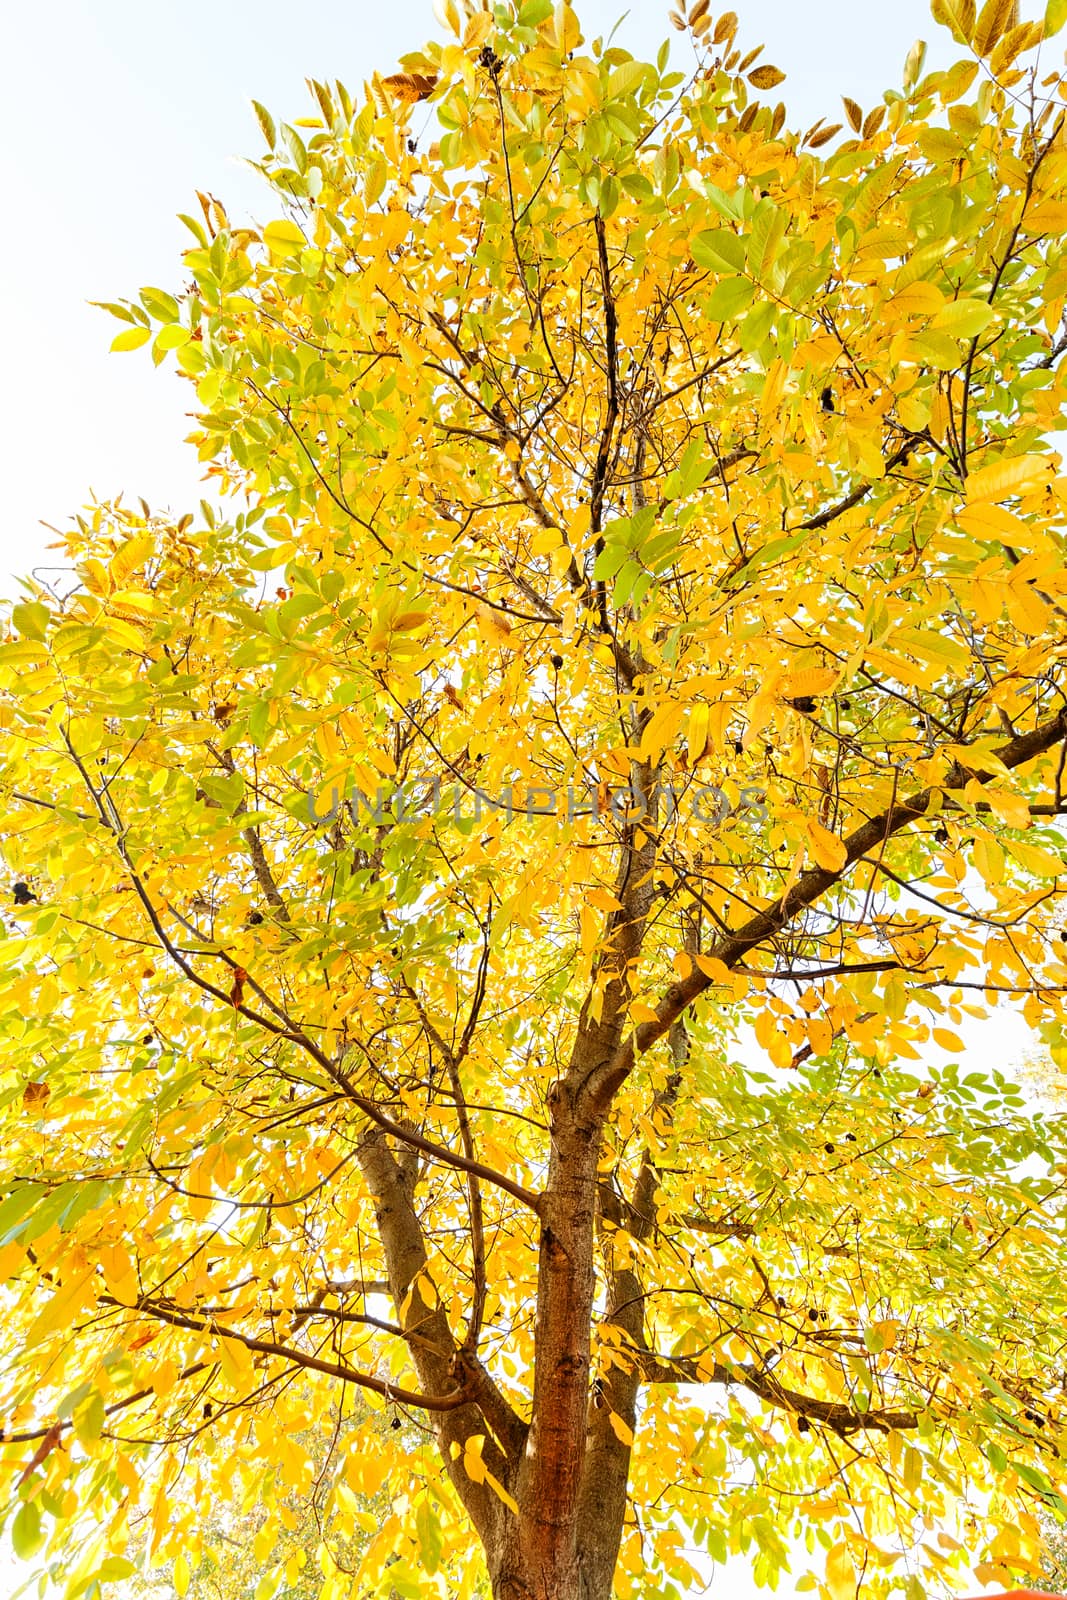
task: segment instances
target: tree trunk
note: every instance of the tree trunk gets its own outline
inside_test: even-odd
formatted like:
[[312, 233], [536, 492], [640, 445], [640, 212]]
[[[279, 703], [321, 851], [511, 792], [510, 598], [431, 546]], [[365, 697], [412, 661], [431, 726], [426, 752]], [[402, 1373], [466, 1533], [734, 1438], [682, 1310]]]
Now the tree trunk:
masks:
[[539, 1257], [535, 1371], [531, 1426], [518, 1481], [520, 1511], [518, 1541], [524, 1589], [515, 1590], [515, 1600], [588, 1600], [580, 1584], [578, 1517], [589, 1389], [591, 1324], [595, 1289], [594, 1252], [597, 1175], [601, 1126], [598, 1119], [585, 1121], [579, 1114], [571, 1084], [557, 1083], [548, 1099], [552, 1142], [547, 1188], [544, 1193]]

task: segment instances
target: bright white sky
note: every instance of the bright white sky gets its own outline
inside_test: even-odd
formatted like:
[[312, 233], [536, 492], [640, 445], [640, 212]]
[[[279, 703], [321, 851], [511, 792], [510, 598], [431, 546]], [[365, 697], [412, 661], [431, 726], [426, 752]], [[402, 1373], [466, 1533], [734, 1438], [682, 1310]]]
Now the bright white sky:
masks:
[[[7, 307], [4, 344], [7, 377], [0, 392], [0, 594], [15, 593], [14, 576], [40, 561], [49, 538], [40, 521], [61, 524], [91, 496], [143, 495], [153, 506], [192, 510], [200, 494], [196, 456], [184, 443], [189, 390], [168, 368], [154, 369], [147, 353], [108, 354], [118, 324], [87, 302], [131, 295], [148, 283], [171, 289], [182, 282], [180, 252], [190, 240], [174, 213], [197, 211], [196, 187], [220, 197], [231, 215], [269, 220], [277, 206], [238, 157], [259, 154], [260, 139], [248, 102], [255, 96], [281, 121], [311, 113], [303, 78], [342, 79], [355, 93], [373, 69], [391, 70], [398, 56], [437, 31], [427, 0], [171, 0], [41, 0], [8, 8], [0, 76], [0, 177], [8, 242], [0, 257], [0, 302]], [[740, 12], [742, 41], [767, 44], [767, 58], [789, 74], [782, 91], [795, 125], [838, 119], [842, 92], [871, 109], [886, 88], [898, 86], [905, 56], [917, 37], [930, 41], [930, 63], [944, 65], [958, 53], [920, 0], [806, 0], [720, 0]], [[635, 0], [618, 36], [635, 54], [651, 57], [668, 33], [667, 0]], [[624, 0], [576, 0], [588, 37], [608, 32], [623, 13]], [[1012, 1057], [1025, 1043], [1025, 1031], [1007, 1019], [983, 1036], [994, 1062]], [[742, 1562], [713, 1579], [716, 1600], [748, 1600], [753, 1592]], [[0, 1552], [0, 1600], [24, 1582], [28, 1569]]]

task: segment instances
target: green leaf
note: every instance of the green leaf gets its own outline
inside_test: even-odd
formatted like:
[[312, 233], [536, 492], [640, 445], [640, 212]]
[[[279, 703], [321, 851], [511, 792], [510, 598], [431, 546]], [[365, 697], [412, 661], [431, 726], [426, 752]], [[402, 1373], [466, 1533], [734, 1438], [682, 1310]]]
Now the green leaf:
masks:
[[117, 1556], [109, 1556], [101, 1564], [92, 1575], [92, 1581], [102, 1583], [119, 1581], [134, 1576], [138, 1570], [135, 1564], [125, 1558]]
[[983, 332], [993, 320], [995, 315], [993, 309], [986, 301], [968, 298], [961, 298], [948, 303], [934, 316], [929, 325], [929, 331], [938, 331], [957, 339], [971, 339]]
[[609, 218], [618, 207], [620, 196], [620, 190], [618, 182], [611, 174], [603, 176], [600, 183], [599, 210], [602, 218]]
[[754, 572], [791, 553], [811, 537], [807, 529], [770, 541], [751, 557], [735, 574], [735, 580], [750, 576]]
[[176, 299], [166, 291], [149, 286], [141, 289], [140, 298], [145, 309], [155, 320], [166, 323], [176, 322], [180, 314], [180, 308]]
[[12, 611], [12, 620], [19, 633], [34, 640], [43, 641], [46, 637], [50, 614], [47, 606], [39, 602], [28, 602], [15, 605]]
[[302, 176], [306, 173], [308, 163], [307, 148], [303, 140], [296, 130], [287, 124], [282, 124], [282, 136], [290, 152], [296, 170]]
[[596, 581], [606, 581], [612, 578], [622, 567], [630, 552], [626, 544], [621, 541], [606, 543], [595, 562], [593, 576]]
[[96, 308], [105, 310], [118, 319], [128, 323], [137, 323], [139, 319], [128, 307], [118, 303], [90, 301], [89, 304]]
[[639, 562], [631, 558], [626, 561], [615, 583], [613, 595], [613, 603], [616, 608], [626, 605], [630, 599], [634, 586], [643, 574], [643, 570]]
[[278, 616], [284, 625], [304, 618], [321, 610], [323, 600], [318, 596], [305, 591], [293, 595], [279, 606]]
[[664, 484], [664, 497], [671, 500], [684, 498], [694, 493], [705, 482], [713, 467], [714, 463], [707, 454], [703, 439], [698, 437], [690, 441], [677, 468], [669, 474]]
[[44, 1541], [44, 1537], [39, 1510], [35, 1502], [27, 1501], [21, 1505], [13, 1520], [11, 1531], [12, 1546], [17, 1557], [22, 1560], [28, 1560], [37, 1553]]
[[954, 162], [962, 156], [964, 148], [960, 139], [948, 129], [933, 127], [923, 129], [919, 135], [918, 142], [923, 155], [933, 162]]
[[786, 213], [773, 205], [769, 200], [763, 200], [751, 221], [748, 248], [748, 265], [751, 275], [758, 281], [766, 278], [774, 262], [780, 242], [784, 234], [787, 220]]
[[613, 99], [631, 95], [642, 83], [648, 70], [646, 65], [636, 60], [632, 60], [621, 63], [609, 75], [605, 89], [605, 99]]
[[710, 183], [705, 185], [704, 191], [708, 199], [716, 210], [728, 220], [739, 221], [743, 218], [740, 195], [730, 195], [720, 188]]
[[103, 1398], [95, 1389], [88, 1398], [74, 1413], [74, 1430], [81, 1443], [93, 1443], [100, 1439], [106, 1419]]
[[223, 777], [204, 774], [199, 782], [206, 795], [225, 811], [232, 814], [244, 798], [245, 782], [240, 772]]
[[756, 304], [740, 323], [740, 336], [743, 349], [747, 352], [757, 350], [763, 343], [770, 331], [775, 318], [776, 307], [773, 301], [765, 300]]
[[737, 234], [725, 229], [703, 231], [694, 238], [691, 249], [694, 261], [699, 265], [719, 272], [724, 271], [733, 274], [743, 274], [746, 262], [746, 249], [744, 240]]
[[251, 103], [261, 131], [270, 151], [274, 150], [276, 143], [276, 131], [274, 122], [268, 110], [254, 98]]
[[440, 1564], [443, 1542], [440, 1521], [428, 1499], [424, 1499], [416, 1510], [415, 1521], [423, 1566], [431, 1577], [436, 1573]]
[[755, 296], [755, 286], [750, 279], [742, 277], [731, 277], [721, 280], [707, 301], [706, 312], [711, 321], [722, 323], [730, 322], [748, 308]]
[[958, 344], [946, 334], [937, 332], [925, 332], [914, 335], [912, 343], [926, 358], [929, 364], [937, 370], [952, 371], [960, 364], [961, 356]]
[[78, 1386], [64, 1397], [56, 1409], [56, 1416], [63, 1421], [69, 1420], [75, 1411], [93, 1391], [93, 1383], [87, 1380]]
[[42, 1184], [31, 1182], [19, 1183], [0, 1204], [0, 1248], [18, 1236], [27, 1217], [49, 1191]]

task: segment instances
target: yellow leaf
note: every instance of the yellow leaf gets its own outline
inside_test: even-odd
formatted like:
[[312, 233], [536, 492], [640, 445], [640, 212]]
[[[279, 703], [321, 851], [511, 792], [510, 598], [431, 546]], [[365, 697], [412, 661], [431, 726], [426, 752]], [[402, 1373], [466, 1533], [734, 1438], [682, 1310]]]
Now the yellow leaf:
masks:
[[955, 519], [961, 527], [983, 539], [988, 538], [990, 534], [1000, 538], [1006, 538], [1014, 544], [1027, 546], [1031, 541], [1030, 529], [1024, 520], [991, 501], [979, 501], [961, 508]]
[[80, 1272], [71, 1272], [66, 1281], [45, 1305], [21, 1337], [22, 1346], [29, 1348], [55, 1332], [68, 1328], [75, 1319], [75, 1315], [82, 1307], [93, 1292], [94, 1270]]
[[279, 259], [286, 259], [305, 247], [307, 242], [301, 229], [290, 221], [284, 219], [269, 223], [263, 230], [262, 237], [271, 255]]
[[519, 647], [512, 633], [511, 626], [503, 615], [487, 605], [481, 604], [476, 608], [477, 624], [482, 635], [489, 643], [503, 646], [509, 649], [515, 649]]
[[623, 909], [622, 903], [612, 894], [604, 888], [594, 887], [587, 890], [585, 896], [586, 903], [591, 905], [600, 910], [609, 912]]
[[988, 55], [1005, 32], [1018, 24], [1018, 0], [987, 0], [979, 14], [973, 40], [975, 50], [980, 57]]
[[812, 855], [818, 866], [828, 871], [835, 872], [841, 871], [847, 863], [847, 848], [840, 838], [814, 819], [810, 818], [805, 822]]
[[1067, 872], [1067, 863], [1051, 850], [1029, 843], [1013, 840], [1005, 840], [1005, 846], [1008, 854], [1028, 872], [1040, 878], [1055, 878]]
[[1026, 829], [1030, 823], [1030, 814], [1029, 803], [1025, 797], [1007, 790], [986, 788], [985, 796], [993, 813], [1009, 827], [1016, 829]]
[[985, 882], [992, 888], [1003, 881], [1004, 865], [1004, 852], [999, 843], [988, 835], [980, 834], [973, 840], [972, 853], [975, 865]]
[[708, 742], [710, 717], [708, 704], [698, 703], [690, 708], [687, 741], [687, 755], [690, 767], [696, 767], [703, 755]]
[[693, 958], [700, 971], [714, 982], [721, 984], [728, 984], [732, 982], [732, 975], [724, 963], [719, 959], [699, 954]]
[[873, 1326], [881, 1341], [884, 1349], [891, 1349], [896, 1343], [899, 1333], [900, 1323], [892, 1319], [875, 1321]]
[[112, 580], [116, 586], [121, 587], [127, 580], [153, 553], [155, 546], [155, 540], [148, 536], [139, 536], [127, 540], [113, 556], [108, 566]]
[[1005, 602], [1012, 620], [1021, 632], [1029, 636], [1035, 636], [1044, 633], [1052, 618], [1052, 610], [1027, 582], [1013, 582], [1005, 588]]
[[188, 1560], [185, 1554], [181, 1551], [175, 1559], [173, 1566], [172, 1577], [173, 1586], [180, 1597], [184, 1597], [187, 1593], [189, 1588], [191, 1575]]
[[484, 1445], [484, 1435], [475, 1435], [466, 1440], [463, 1453], [463, 1464], [466, 1472], [473, 1482], [480, 1483], [485, 1481], [488, 1470], [483, 1462], [481, 1453]]
[[1028, 454], [993, 463], [967, 475], [966, 490], [968, 502], [999, 499], [1005, 496], [1022, 492], [1026, 488], [1033, 487], [1052, 472], [1053, 464], [1046, 456]]
[[653, 1007], [641, 1000], [635, 1000], [629, 1006], [629, 1016], [632, 1022], [637, 1023], [658, 1021], [657, 1013]]
[[642, 758], [654, 760], [671, 744], [684, 719], [686, 709], [683, 703], [679, 702], [668, 702], [657, 709], [643, 732], [640, 747], [640, 754]]
[[856, 1570], [847, 1546], [842, 1542], [833, 1546], [828, 1553], [826, 1561], [826, 1583], [832, 1600], [856, 1600], [857, 1580]]
[[492, 1473], [483, 1468], [484, 1480], [492, 1490], [495, 1495], [516, 1515], [520, 1512], [516, 1501]]
[[883, 311], [905, 317], [920, 315], [927, 316], [934, 316], [945, 303], [945, 297], [935, 284], [924, 281], [918, 281], [895, 292], [884, 305]]
[[434, 14], [440, 24], [457, 36], [462, 32], [462, 26], [460, 13], [454, 0], [433, 0], [433, 8]]
[[765, 90], [774, 88], [785, 80], [786, 74], [775, 66], [767, 64], [756, 67], [748, 75], [748, 82], [758, 89]]
[[780, 689], [783, 695], [790, 698], [805, 697], [818, 697], [826, 694], [834, 688], [840, 675], [836, 670], [820, 667], [812, 667], [788, 674], [781, 682]]
[[402, 104], [414, 104], [431, 96], [438, 82], [437, 74], [407, 73], [400, 73], [387, 76], [381, 80], [382, 85], [388, 90], [392, 98]]
[[932, 1030], [932, 1037], [934, 1041], [941, 1049], [951, 1052], [962, 1052], [965, 1048], [962, 1040], [952, 1031], [935, 1026]]
[[619, 1414], [611, 1410], [608, 1419], [613, 1432], [619, 1441], [628, 1447], [633, 1445], [634, 1436], [631, 1428]]
[[157, 612], [157, 604], [154, 596], [148, 593], [126, 590], [117, 590], [111, 597], [110, 604], [118, 611], [132, 611], [135, 615], [154, 616]]
[[245, 1345], [238, 1340], [224, 1336], [220, 1338], [218, 1350], [220, 1365], [227, 1380], [234, 1385], [239, 1385], [252, 1369], [252, 1355]]

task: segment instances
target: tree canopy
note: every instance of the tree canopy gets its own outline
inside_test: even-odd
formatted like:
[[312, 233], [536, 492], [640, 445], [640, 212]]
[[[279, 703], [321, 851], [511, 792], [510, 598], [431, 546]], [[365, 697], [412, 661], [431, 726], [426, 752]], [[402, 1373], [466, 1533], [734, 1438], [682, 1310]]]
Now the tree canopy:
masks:
[[930, 74], [916, 45], [899, 91], [798, 133], [773, 95], [783, 75], [703, 0], [673, 14], [681, 49], [641, 63], [616, 42], [587, 40], [567, 0], [439, 1], [442, 36], [358, 95], [315, 81], [311, 116], [281, 127], [258, 105], [267, 223], [240, 225], [203, 195], [181, 286], [114, 303], [118, 347], [176, 361], [195, 394], [193, 440], [217, 493], [195, 516], [100, 504], [77, 518], [6, 618], [0, 652], [0, 850], [11, 881], [0, 982], [2, 1477], [14, 1549], [90, 1600], [144, 1541], [184, 1594], [226, 1506], [260, 1507], [258, 1600], [298, 1583], [275, 1539], [305, 1497], [324, 1597], [491, 1594], [498, 1600], [680, 1596], [712, 1560], [743, 1554], [766, 1585], [790, 1567], [827, 1600], [930, 1589], [968, 1567], [999, 1584], [1039, 1569], [1042, 1519], [1063, 1506], [1066, 1124], [1028, 1104], [983, 1048], [983, 1019], [1013, 1005], [1067, 1067], [1064, 814], [1067, 755], [1067, 481], [1057, 440], [1067, 399], [1067, 176], [1060, 0], [1032, 24], [1007, 0], [937, 0], [959, 60]]

